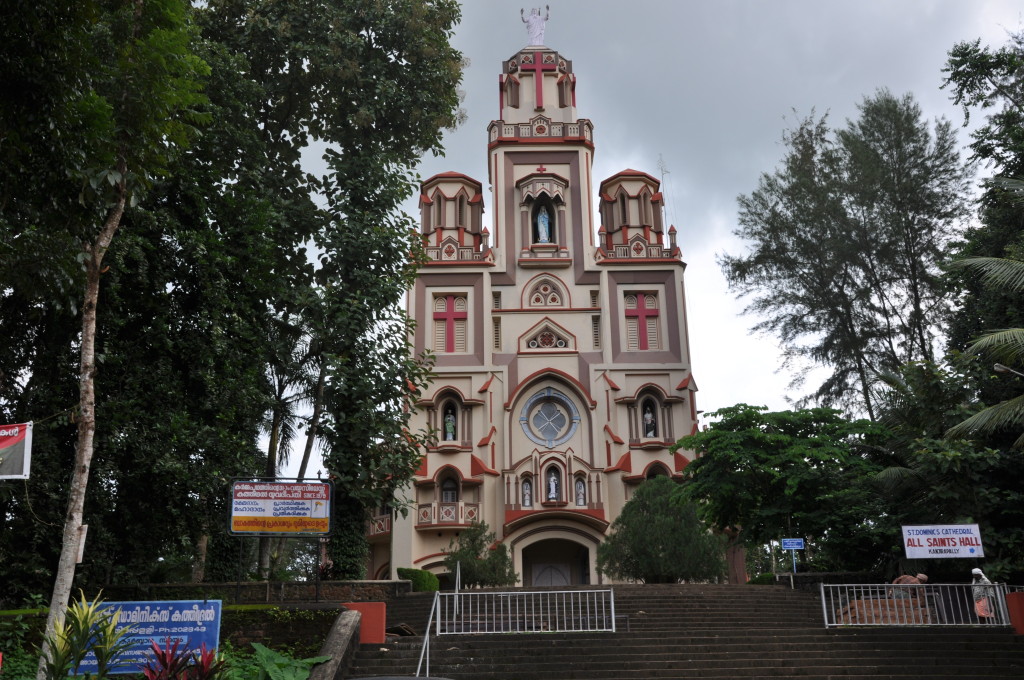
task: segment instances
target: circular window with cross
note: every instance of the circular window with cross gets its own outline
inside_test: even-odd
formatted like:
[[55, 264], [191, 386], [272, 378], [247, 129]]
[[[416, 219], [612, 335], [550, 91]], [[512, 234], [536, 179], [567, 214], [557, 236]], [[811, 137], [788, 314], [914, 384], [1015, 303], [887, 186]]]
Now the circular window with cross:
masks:
[[553, 388], [549, 387], [537, 392], [527, 400], [520, 413], [520, 422], [526, 436], [536, 444], [550, 448], [568, 441], [576, 431], [580, 422], [579, 412], [572, 400], [561, 392]]

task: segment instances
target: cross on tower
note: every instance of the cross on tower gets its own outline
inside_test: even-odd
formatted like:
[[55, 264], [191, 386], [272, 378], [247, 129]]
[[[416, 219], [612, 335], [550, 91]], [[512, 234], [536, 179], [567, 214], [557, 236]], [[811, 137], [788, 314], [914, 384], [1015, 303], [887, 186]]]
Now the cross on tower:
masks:
[[533, 64], [523, 63], [520, 64], [520, 69], [524, 71], [532, 71], [535, 84], [536, 108], [538, 110], [543, 109], [543, 73], [547, 71], [555, 71], [557, 67], [555, 63], [547, 64], [542, 63], [543, 56], [541, 52], [534, 52]]
[[649, 350], [649, 339], [647, 329], [647, 324], [648, 318], [657, 318], [659, 313], [656, 303], [656, 296], [650, 296], [655, 306], [647, 308], [647, 300], [648, 296], [644, 294], [637, 294], [637, 307], [634, 309], [626, 309], [625, 314], [627, 318], [637, 318], [637, 328], [638, 350]]
[[435, 311], [433, 315], [434, 322], [443, 321], [445, 325], [445, 353], [451, 353], [455, 352], [455, 322], [458, 320], [464, 320], [468, 318], [467, 312], [458, 312], [455, 308], [455, 295], [448, 295], [446, 298], [445, 310], [439, 312]]

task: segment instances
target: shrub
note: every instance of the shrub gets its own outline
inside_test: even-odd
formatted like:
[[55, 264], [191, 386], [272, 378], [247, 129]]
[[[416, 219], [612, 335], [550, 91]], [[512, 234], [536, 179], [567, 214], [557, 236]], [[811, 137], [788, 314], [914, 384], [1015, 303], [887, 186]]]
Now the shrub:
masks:
[[772, 573], [762, 573], [755, 577], [751, 578], [748, 582], [749, 585], [774, 585], [776, 582], [776, 576]]
[[518, 580], [518, 576], [514, 570], [512, 559], [508, 552], [507, 545], [496, 543], [496, 536], [489, 529], [487, 523], [474, 523], [463, 531], [451, 542], [445, 553], [444, 564], [454, 578], [457, 570], [457, 565], [461, 564], [461, 583], [466, 586], [500, 587], [514, 585]]
[[434, 592], [439, 590], [439, 580], [436, 575], [428, 571], [419, 569], [407, 568], [397, 568], [397, 574], [399, 578], [411, 581], [413, 592]]

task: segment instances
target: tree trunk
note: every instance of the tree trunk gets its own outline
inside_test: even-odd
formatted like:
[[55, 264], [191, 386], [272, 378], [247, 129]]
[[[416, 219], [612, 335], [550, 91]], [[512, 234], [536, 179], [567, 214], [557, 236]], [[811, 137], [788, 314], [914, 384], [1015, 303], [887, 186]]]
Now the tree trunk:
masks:
[[46, 637], [52, 636], [58, 620], [63, 620], [72, 589], [80, 543], [84, 504], [93, 454], [93, 445], [96, 426], [95, 415], [95, 351], [97, 308], [103, 258], [120, 224], [126, 201], [126, 193], [122, 188], [118, 201], [110, 211], [94, 243], [84, 246], [86, 279], [83, 301], [82, 331], [80, 353], [80, 390], [77, 445], [61, 548], [44, 636], [40, 661], [36, 676], [38, 680], [45, 680], [44, 658], [47, 651]]
[[[267, 478], [273, 479], [277, 477], [279, 437], [282, 417], [279, 409], [275, 406], [272, 413], [271, 430], [266, 464], [264, 473]], [[270, 579], [271, 563], [271, 557], [273, 545], [273, 538], [269, 536], [260, 536], [258, 543], [258, 573], [262, 579], [266, 580]]]
[[[306, 441], [302, 458], [298, 472], [298, 480], [302, 481], [305, 477], [312, 451], [318, 431], [318, 423], [323, 411], [323, 398], [326, 373], [323, 360], [321, 362], [316, 384], [313, 394], [313, 411], [306, 432]], [[277, 541], [275, 551], [279, 559], [284, 553], [288, 537], [282, 536]]]
[[191, 573], [191, 579], [193, 583], [201, 583], [205, 577], [205, 566], [207, 557], [209, 538], [209, 534], [204, 532], [199, 536], [196, 547], [193, 565]]

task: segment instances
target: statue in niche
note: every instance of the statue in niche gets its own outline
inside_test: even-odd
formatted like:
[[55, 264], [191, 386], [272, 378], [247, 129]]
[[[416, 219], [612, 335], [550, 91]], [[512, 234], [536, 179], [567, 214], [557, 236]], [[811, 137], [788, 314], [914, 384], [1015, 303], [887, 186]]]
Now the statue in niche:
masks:
[[578, 478], [575, 484], [575, 488], [576, 506], [582, 506], [586, 505], [586, 495], [585, 484], [583, 480]]
[[455, 441], [456, 435], [456, 420], [453, 408], [450, 406], [445, 409], [444, 424], [444, 441]]
[[557, 501], [559, 498], [559, 483], [557, 471], [551, 468], [548, 477], [548, 494], [547, 499], [550, 501]]
[[537, 212], [536, 221], [536, 225], [537, 243], [551, 243], [550, 216], [548, 212], [547, 207], [542, 205]]
[[649, 402], [645, 404], [643, 416], [644, 436], [647, 437], [657, 437], [657, 423]]
[[540, 8], [532, 8], [529, 17], [524, 16], [524, 9], [521, 9], [521, 20], [526, 26], [529, 38], [529, 45], [543, 45], [545, 33], [546, 23], [550, 17], [550, 6], [545, 5], [546, 15], [542, 18], [540, 15]]
[[522, 486], [522, 506], [527, 507], [532, 506], [532, 482], [528, 479], [523, 481]]

